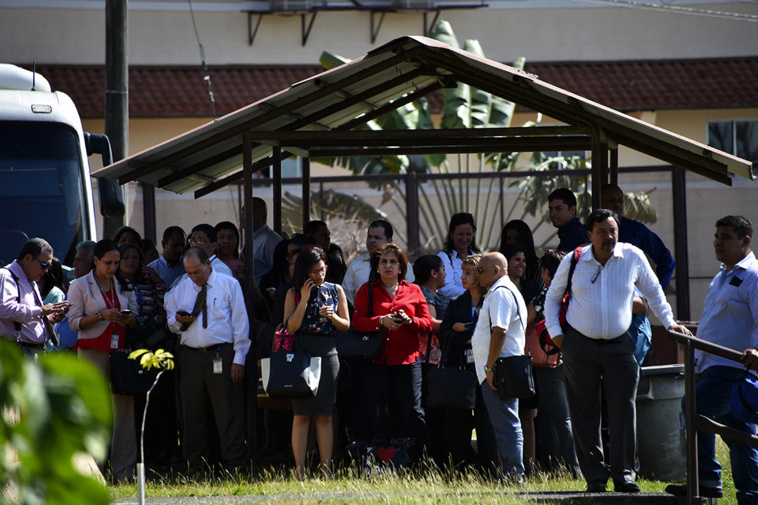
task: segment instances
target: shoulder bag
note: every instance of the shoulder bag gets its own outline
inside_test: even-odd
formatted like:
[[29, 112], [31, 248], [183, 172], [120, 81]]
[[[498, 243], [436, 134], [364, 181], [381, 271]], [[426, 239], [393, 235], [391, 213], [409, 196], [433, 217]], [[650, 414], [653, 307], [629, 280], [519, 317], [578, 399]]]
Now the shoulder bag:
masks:
[[[382, 345], [385, 333], [384, 327], [374, 331], [363, 333], [357, 331], [351, 327], [349, 331], [338, 333], [336, 344], [337, 351], [340, 358], [365, 358], [373, 361], [380, 360]], [[373, 317], [373, 287], [369, 283], [368, 288], [368, 306], [369, 308], [368, 317]]]
[[[532, 360], [529, 354], [500, 357], [495, 363], [493, 369], [500, 399], [505, 400], [515, 398], [528, 398], [536, 395], [536, 389], [532, 369]], [[508, 287], [504, 288], [513, 296], [517, 314], [519, 320], [523, 327], [523, 322], [515, 296]]]
[[737, 377], [732, 384], [730, 403], [730, 413], [739, 420], [752, 424], [758, 423], [758, 377], [747, 371], [745, 371], [744, 375]]
[[[581, 246], [574, 250], [568, 275], [566, 290], [563, 297], [561, 308], [559, 312], [559, 320], [561, 328], [565, 328], [567, 310], [571, 295], [572, 277], [582, 250]], [[546, 320], [544, 318], [535, 325], [535, 331], [541, 342], [545, 342], [546, 353], [548, 348], [555, 351], [554, 354], [558, 354], [559, 349], [553, 345], [552, 341], [546, 327]]]
[[449, 355], [451, 351], [452, 337], [443, 345], [442, 356], [438, 365], [428, 370], [426, 374], [427, 386], [427, 392], [426, 405], [430, 407], [474, 410], [476, 402], [476, 389], [478, 384], [476, 373], [465, 365], [457, 366], [446, 366]]
[[302, 349], [302, 336], [298, 339], [300, 343], [299, 350], [281, 351], [272, 352], [270, 357], [261, 359], [261, 367], [263, 387], [270, 398], [277, 399], [301, 399], [312, 398], [317, 395], [321, 372], [321, 357], [315, 357]]

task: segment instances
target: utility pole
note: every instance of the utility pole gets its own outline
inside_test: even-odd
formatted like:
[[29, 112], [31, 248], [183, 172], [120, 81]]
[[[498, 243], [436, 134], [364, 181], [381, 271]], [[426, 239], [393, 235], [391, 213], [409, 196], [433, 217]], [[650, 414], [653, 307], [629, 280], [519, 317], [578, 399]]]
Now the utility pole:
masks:
[[[106, 0], [106, 78], [105, 101], [105, 132], [111, 143], [114, 162], [124, 159], [128, 154], [128, 34], [127, 26], [128, 0]], [[111, 238], [119, 228], [125, 224], [125, 217], [104, 218], [102, 238]]]

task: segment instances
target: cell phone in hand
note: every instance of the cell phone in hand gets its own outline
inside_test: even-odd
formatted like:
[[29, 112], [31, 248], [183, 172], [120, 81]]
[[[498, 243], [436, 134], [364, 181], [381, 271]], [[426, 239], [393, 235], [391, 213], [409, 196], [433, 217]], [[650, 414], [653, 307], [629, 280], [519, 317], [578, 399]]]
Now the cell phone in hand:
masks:
[[67, 303], [64, 309], [66, 311], [67, 311], [72, 307], [74, 303], [72, 302], [68, 302], [70, 303]]
[[191, 315], [187, 312], [183, 310], [179, 310], [178, 312], [177, 310], [177, 314], [183, 316], [189, 316]]
[[124, 315], [131, 315], [131, 310], [127, 309], [123, 310], [120, 312]]

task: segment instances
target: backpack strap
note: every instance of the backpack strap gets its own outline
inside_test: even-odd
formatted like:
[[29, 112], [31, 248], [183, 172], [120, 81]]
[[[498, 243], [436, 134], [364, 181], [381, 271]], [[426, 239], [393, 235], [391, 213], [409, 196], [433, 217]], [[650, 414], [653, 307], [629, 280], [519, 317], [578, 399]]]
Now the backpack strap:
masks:
[[566, 293], [570, 296], [572, 284], [572, 278], [579, 258], [583, 249], [582, 246], [576, 248], [573, 252], [573, 254], [568, 275], [567, 285], [566, 289]]

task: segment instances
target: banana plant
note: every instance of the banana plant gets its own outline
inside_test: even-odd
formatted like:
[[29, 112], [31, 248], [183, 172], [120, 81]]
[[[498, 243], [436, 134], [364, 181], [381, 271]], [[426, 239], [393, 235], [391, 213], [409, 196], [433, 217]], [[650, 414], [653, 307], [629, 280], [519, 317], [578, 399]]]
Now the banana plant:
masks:
[[[466, 211], [478, 216], [477, 244], [497, 247], [500, 236], [499, 215], [491, 210], [504, 205], [502, 193], [490, 190], [492, 183], [464, 177], [456, 180], [432, 180], [419, 186], [419, 200], [420, 242], [426, 250], [439, 250], [443, 244], [450, 216], [458, 212]], [[521, 170], [517, 167], [518, 153], [486, 153], [478, 155], [456, 155], [452, 161], [444, 154], [417, 156], [394, 156], [319, 159], [328, 165], [348, 168], [357, 174], [396, 173], [401, 174], [411, 171], [422, 173], [458, 174]], [[535, 172], [558, 168], [565, 169], [567, 173], [546, 178], [530, 177], [526, 171], [525, 177], [510, 184], [511, 188], [520, 190], [506, 215], [506, 222], [517, 214], [516, 206], [523, 203], [522, 218], [528, 215], [541, 217], [538, 227], [549, 221], [546, 213], [547, 197], [554, 188], [567, 187], [579, 194], [584, 194], [585, 179], [582, 175], [573, 177], [570, 170], [589, 167], [589, 161], [579, 156], [548, 156], [542, 153], [534, 153], [529, 171]], [[459, 82], [456, 87], [443, 89], [445, 99], [439, 125], [442, 129], [469, 128], [509, 128], [515, 109], [515, 103]], [[434, 128], [427, 100], [423, 98], [406, 105], [363, 125], [361, 129], [376, 130], [406, 130]], [[449, 22], [439, 21], [430, 33], [429, 37], [457, 48], [461, 48]], [[383, 202], [391, 201], [402, 215], [406, 215], [404, 187], [397, 183], [391, 189], [391, 198], [383, 198]], [[346, 63], [349, 59], [324, 51], [319, 61], [327, 70]], [[650, 217], [649, 199], [630, 197], [628, 205], [634, 206], [636, 215]], [[461, 49], [484, 58], [484, 51], [477, 40], [465, 40]], [[514, 68], [524, 69], [525, 60], [522, 56], [513, 63]], [[387, 192], [387, 188], [383, 186], [377, 190]]]

